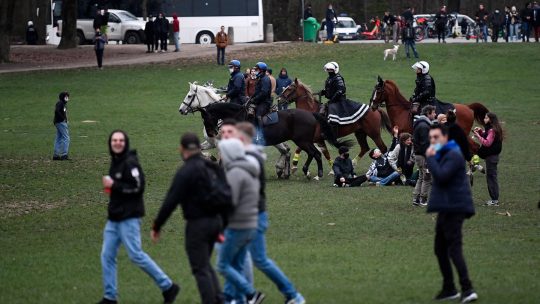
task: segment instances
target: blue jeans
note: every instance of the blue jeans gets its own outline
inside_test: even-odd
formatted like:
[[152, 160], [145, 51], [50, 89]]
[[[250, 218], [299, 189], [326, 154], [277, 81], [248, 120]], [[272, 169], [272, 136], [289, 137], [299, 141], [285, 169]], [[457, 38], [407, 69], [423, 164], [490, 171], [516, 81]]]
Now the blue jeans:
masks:
[[516, 40], [518, 39], [517, 34], [517, 26], [519, 25], [515, 24], [510, 24], [510, 30], [509, 35], [510, 41], [513, 41], [515, 36]]
[[266, 255], [266, 248], [265, 233], [269, 226], [268, 213], [266, 212], [260, 212], [258, 218], [258, 225], [257, 232], [254, 239], [249, 245], [249, 249], [255, 266], [269, 278], [278, 288], [283, 295], [288, 299], [296, 296], [297, 292], [293, 285], [287, 277], [275, 263]]
[[370, 179], [371, 182], [376, 182], [380, 183], [381, 186], [384, 186], [389, 184], [398, 179], [400, 175], [398, 172], [395, 171], [388, 176], [384, 178], [377, 177], [375, 176], [371, 176]]
[[224, 65], [225, 48], [223, 48], [217, 47], [217, 64], [220, 65]]
[[419, 57], [415, 46], [415, 42], [414, 39], [407, 39], [406, 41], [405, 39], [405, 44], [406, 54], [407, 58], [410, 58], [409, 47], [412, 48], [415, 58], [417, 58]]
[[[235, 229], [227, 228], [224, 233], [225, 237], [225, 241], [222, 245], [219, 253], [217, 271], [222, 274], [226, 281], [224, 291], [226, 297], [230, 297], [244, 301], [244, 297], [255, 293], [255, 290], [252, 284], [248, 282], [246, 278], [242, 275], [249, 243], [253, 240], [257, 232], [257, 229]], [[232, 285], [233, 289], [230, 287], [227, 289], [228, 284]], [[231, 292], [234, 290], [234, 294], [229, 294], [228, 291]]]
[[54, 147], [54, 156], [67, 156], [70, 142], [70, 138], [69, 133], [68, 126], [67, 122], [61, 122], [55, 124], [56, 129], [57, 129]]
[[484, 42], [487, 42], [488, 34], [488, 26], [486, 25], [482, 25], [481, 28], [483, 34], [483, 38]]
[[175, 46], [175, 50], [178, 51], [180, 50], [180, 39], [179, 32], [174, 32], [173, 34]]
[[103, 274], [104, 298], [111, 300], [116, 300], [117, 292], [117, 282], [116, 259], [119, 247], [123, 244], [131, 261], [138, 266], [152, 278], [162, 291], [168, 290], [172, 285], [172, 281], [146, 253], [142, 250], [140, 232], [140, 218], [131, 218], [119, 222], [107, 221], [104, 231], [103, 245], [101, 255], [101, 259]]
[[333, 41], [334, 31], [334, 25], [333, 21], [328, 21], [326, 22], [327, 34], [327, 40]]

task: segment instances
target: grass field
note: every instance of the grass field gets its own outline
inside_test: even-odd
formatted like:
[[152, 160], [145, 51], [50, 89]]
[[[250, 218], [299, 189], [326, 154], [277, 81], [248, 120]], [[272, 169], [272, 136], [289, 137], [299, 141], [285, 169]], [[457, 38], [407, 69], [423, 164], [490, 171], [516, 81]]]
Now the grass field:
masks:
[[[99, 71], [91, 69], [0, 75], [1, 114], [0, 125], [0, 303], [94, 303], [102, 297], [100, 254], [107, 199], [102, 193], [100, 179], [108, 170], [107, 136], [112, 129], [121, 128], [130, 134], [132, 147], [137, 149], [147, 177], [145, 200], [148, 212], [143, 222], [143, 247], [183, 289], [177, 303], [198, 303], [198, 294], [184, 253], [182, 220], [179, 211], [167, 222], [159, 245], [150, 244], [149, 230], [175, 171], [181, 162], [176, 149], [180, 134], [187, 131], [203, 132], [199, 114], [182, 117], [176, 111], [188, 88], [187, 81], [214, 79], [217, 85], [227, 81], [226, 69], [207, 64], [181, 64], [114, 68]], [[268, 192], [271, 227], [268, 233], [269, 255], [275, 259], [310, 303], [429, 303], [440, 287], [441, 281], [433, 251], [434, 216], [411, 206], [411, 187], [363, 187], [359, 189], [334, 189], [328, 176], [318, 183], [295, 176], [289, 181], [277, 180], [272, 168], [277, 156], [275, 149], [268, 149]], [[538, 97], [540, 62], [538, 44], [449, 45], [419, 45], [420, 56], [432, 64], [431, 73], [437, 81], [438, 96], [441, 100], [466, 103], [478, 100], [500, 116], [507, 134], [499, 167], [502, 205], [496, 209], [481, 206], [488, 198], [484, 176], [477, 173], [473, 190], [477, 213], [464, 227], [464, 249], [473, 282], [483, 303], [538, 303], [540, 286], [540, 211], [537, 207], [540, 196], [540, 162], [536, 154], [540, 147], [540, 106]], [[290, 73], [319, 90], [324, 82], [323, 64], [330, 60], [339, 62], [351, 99], [367, 102], [378, 75], [395, 80], [407, 98], [412, 92], [415, 76], [402, 52], [397, 62], [382, 62], [382, 45], [337, 45], [318, 46], [302, 51], [296, 46], [279, 57], [243, 59], [245, 67], [263, 58], [276, 70], [285, 65]], [[121, 303], [161, 303], [161, 294], [148, 277], [130, 263], [122, 249], [119, 258], [119, 289]], [[69, 108], [71, 141], [70, 162], [51, 162], [54, 131], [52, 115], [58, 92], [68, 89], [71, 93]], [[256, 271], [256, 286], [268, 294], [267, 303], [282, 303], [282, 297], [269, 280]], [[366, 171], [369, 162], [363, 158], [356, 172]], [[512, 216], [499, 215], [508, 211]]]

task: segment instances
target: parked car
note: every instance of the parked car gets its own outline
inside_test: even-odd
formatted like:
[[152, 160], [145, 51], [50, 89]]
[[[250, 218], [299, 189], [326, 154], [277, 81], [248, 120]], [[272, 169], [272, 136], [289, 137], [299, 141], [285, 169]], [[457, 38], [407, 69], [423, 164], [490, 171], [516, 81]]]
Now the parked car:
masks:
[[[356, 24], [356, 23], [352, 18], [348, 17], [337, 17], [337, 23], [334, 28], [334, 34], [338, 34], [339, 40], [355, 40], [359, 38], [358, 30], [360, 26]], [[321, 25], [321, 30], [319, 33], [321, 40], [326, 38], [326, 20], [322, 20]]]
[[[109, 14], [107, 37], [109, 41], [121, 41], [128, 44], [137, 44], [143, 42], [145, 39], [144, 35], [145, 23], [144, 21], [140, 20], [128, 11], [111, 9], [112, 10], [108, 10]], [[93, 19], [77, 19], [77, 36], [79, 45], [89, 42], [94, 38], [95, 32], [93, 26]], [[58, 33], [61, 33], [61, 20], [59, 20], [59, 29]]]

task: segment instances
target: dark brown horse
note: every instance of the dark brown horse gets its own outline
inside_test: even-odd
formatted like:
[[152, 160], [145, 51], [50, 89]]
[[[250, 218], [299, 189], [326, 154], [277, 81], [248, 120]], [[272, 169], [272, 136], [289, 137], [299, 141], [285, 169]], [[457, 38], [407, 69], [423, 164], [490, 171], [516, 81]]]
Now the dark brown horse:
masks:
[[[387, 147], [381, 137], [381, 129], [384, 128], [391, 132], [390, 120], [386, 113], [380, 110], [374, 111], [369, 111], [360, 119], [354, 123], [346, 125], [340, 125], [338, 129], [338, 138], [354, 133], [355, 136], [361, 148], [360, 153], [352, 160], [355, 163], [370, 150], [367, 140], [368, 135], [383, 153], [387, 152]], [[317, 114], [322, 105], [314, 96], [310, 89], [296, 78], [291, 85], [285, 88], [278, 101], [280, 104], [291, 103], [295, 102], [297, 108], [312, 112]], [[316, 131], [315, 141], [323, 152], [327, 160], [331, 161], [323, 138], [321, 134], [321, 128], [328, 124], [319, 120], [320, 124]]]
[[[372, 110], [378, 109], [381, 105], [386, 104], [386, 109], [390, 118], [392, 125], [397, 126], [401, 132], [407, 132], [412, 134], [413, 129], [412, 125], [411, 108], [411, 104], [400, 92], [395, 82], [388, 80], [384, 81], [379, 75], [377, 83], [374, 88], [370, 102]], [[489, 112], [485, 106], [479, 103], [473, 103], [468, 105], [460, 104], [454, 104], [456, 111], [457, 120], [456, 123], [464, 130], [465, 134], [469, 134], [471, 130], [475, 120], [482, 125], [485, 114]], [[471, 145], [471, 151], [476, 152], [479, 147], [469, 138]]]

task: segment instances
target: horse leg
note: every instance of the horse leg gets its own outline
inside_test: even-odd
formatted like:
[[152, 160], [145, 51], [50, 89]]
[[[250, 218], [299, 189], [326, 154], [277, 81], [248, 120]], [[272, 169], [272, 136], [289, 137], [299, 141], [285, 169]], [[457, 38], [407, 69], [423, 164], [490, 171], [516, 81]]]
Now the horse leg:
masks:
[[318, 174], [315, 178], [314, 176], [314, 180], [318, 180], [323, 177], [323, 167], [321, 153], [317, 150], [315, 146], [313, 146], [315, 153], [314, 157], [317, 163], [318, 170]]
[[333, 160], [332, 160], [327, 147], [324, 141], [322, 142], [318, 142], [317, 145], [328, 162], [328, 163], [330, 167], [330, 172], [327, 174], [330, 175], [334, 175], [333, 168]]
[[290, 152], [289, 154], [290, 149], [285, 143], [281, 143], [279, 144], [274, 146], [280, 153], [280, 157], [276, 163], [275, 165], [276, 171], [278, 178], [285, 178], [285, 179], [289, 178], [290, 174]]
[[359, 153], [352, 161], [353, 165], [356, 166], [358, 162], [369, 150], [369, 146], [367, 140], [367, 136], [365, 132], [361, 131], [355, 131], [355, 136], [361, 148], [360, 152]]
[[298, 163], [301, 155], [300, 154], [302, 150], [298, 146], [295, 151], [295, 153], [293, 157], [292, 167], [291, 170], [291, 174], [295, 174], [298, 168]]

